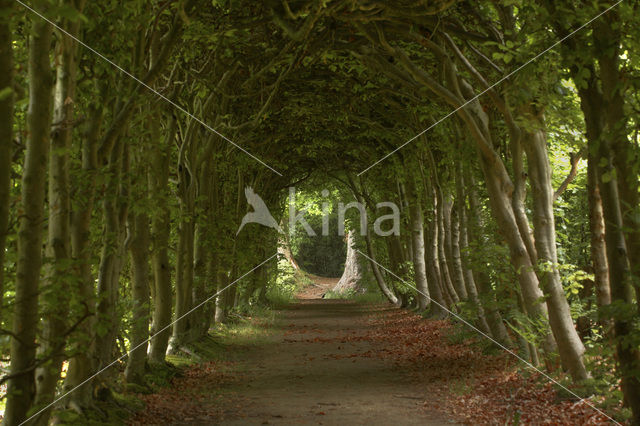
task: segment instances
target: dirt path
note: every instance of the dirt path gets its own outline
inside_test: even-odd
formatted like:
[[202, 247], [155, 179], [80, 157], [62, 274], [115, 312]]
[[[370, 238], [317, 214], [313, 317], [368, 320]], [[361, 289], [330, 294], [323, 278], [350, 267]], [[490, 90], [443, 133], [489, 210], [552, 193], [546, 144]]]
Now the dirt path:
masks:
[[244, 403], [239, 410], [227, 413], [223, 424], [233, 425], [250, 424], [313, 424], [336, 425], [350, 424], [373, 425], [404, 424], [408, 425], [449, 424], [437, 415], [423, 412], [422, 403], [426, 397], [417, 385], [413, 385], [388, 361], [379, 358], [359, 356], [373, 349], [373, 343], [366, 338], [370, 308], [343, 301], [329, 300], [303, 300], [286, 310], [280, 322], [280, 332], [274, 345], [266, 345], [259, 350], [248, 353], [238, 366], [247, 380], [229, 386], [228, 390], [243, 396]]
[[559, 398], [549, 382], [536, 375], [520, 376], [514, 368], [515, 361], [506, 354], [483, 355], [477, 340], [450, 338], [454, 331], [449, 321], [426, 321], [418, 315], [383, 305], [364, 305], [342, 300], [318, 299], [337, 280], [312, 277], [316, 283], [300, 293], [299, 300], [282, 311], [277, 323], [270, 327], [267, 342], [225, 345], [224, 360], [205, 362], [186, 369], [182, 377], [173, 378], [171, 387], [162, 388], [155, 394], [141, 396], [147, 406], [130, 419], [130, 424], [222, 425], [429, 425], [452, 424], [454, 418], [465, 424], [511, 424], [519, 420], [524, 424], [607, 424], [607, 419], [583, 402]]
[[296, 297], [301, 300], [308, 299], [320, 299], [328, 291], [334, 288], [340, 278], [331, 278], [323, 277], [307, 273], [307, 277], [311, 279], [312, 284], [306, 287], [299, 292]]

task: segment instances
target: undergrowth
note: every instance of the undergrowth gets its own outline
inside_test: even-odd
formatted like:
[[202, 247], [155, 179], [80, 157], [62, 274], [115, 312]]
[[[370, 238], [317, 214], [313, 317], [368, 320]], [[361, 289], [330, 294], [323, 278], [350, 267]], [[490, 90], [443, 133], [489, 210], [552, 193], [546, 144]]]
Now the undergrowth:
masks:
[[[102, 388], [91, 407], [84, 410], [81, 414], [71, 408], [54, 412], [60, 424], [69, 425], [105, 426], [126, 424], [130, 417], [145, 407], [138, 395], [157, 393], [159, 389], [171, 386], [174, 378], [181, 377], [187, 368], [210, 361], [228, 361], [231, 346], [241, 346], [258, 345], [267, 343], [271, 327], [277, 318], [277, 313], [269, 307], [254, 306], [241, 312], [231, 312], [225, 324], [215, 324], [204, 338], [189, 343], [176, 354], [167, 355], [165, 364], [151, 366], [147, 364], [143, 384], [126, 383], [123, 376], [126, 359], [114, 366], [117, 376], [112, 376], [109, 381], [110, 385], [107, 391]], [[97, 380], [94, 385], [97, 391]]]

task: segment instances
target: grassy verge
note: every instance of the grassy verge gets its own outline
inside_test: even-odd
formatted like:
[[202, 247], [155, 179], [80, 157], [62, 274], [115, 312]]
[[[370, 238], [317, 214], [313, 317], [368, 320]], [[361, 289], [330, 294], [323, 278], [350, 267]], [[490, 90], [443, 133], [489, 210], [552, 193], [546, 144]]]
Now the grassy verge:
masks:
[[[210, 361], [230, 361], [236, 348], [265, 344], [269, 341], [273, 326], [277, 319], [277, 312], [270, 308], [262, 307], [252, 307], [250, 311], [242, 314], [231, 313], [226, 323], [213, 325], [207, 336], [189, 344], [177, 354], [167, 355], [165, 365], [147, 366], [143, 385], [124, 382], [124, 369], [126, 360], [114, 366], [109, 379], [109, 388], [105, 391], [104, 382], [92, 382], [86, 385], [96, 388], [93, 405], [81, 414], [71, 409], [61, 410], [54, 413], [63, 425], [125, 425], [131, 416], [145, 407], [139, 395], [156, 393], [163, 388], [171, 386], [174, 378], [182, 376], [185, 370], [193, 366]], [[100, 384], [101, 390], [97, 390]]]

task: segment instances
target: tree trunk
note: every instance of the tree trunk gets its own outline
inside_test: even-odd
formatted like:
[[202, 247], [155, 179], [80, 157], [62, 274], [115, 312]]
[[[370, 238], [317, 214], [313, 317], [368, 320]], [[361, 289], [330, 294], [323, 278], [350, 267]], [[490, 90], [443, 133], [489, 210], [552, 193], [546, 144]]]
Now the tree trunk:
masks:
[[[82, 147], [82, 165], [81, 174], [84, 178], [73, 180], [72, 192], [71, 231], [71, 248], [75, 266], [75, 274], [79, 279], [72, 284], [78, 299], [83, 306], [83, 312], [76, 315], [87, 317], [80, 322], [71, 345], [69, 364], [63, 390], [68, 391], [79, 386], [93, 372], [94, 360], [87, 348], [91, 345], [95, 320], [95, 303], [94, 280], [92, 272], [92, 249], [90, 235], [90, 228], [95, 196], [98, 139], [103, 116], [103, 109], [101, 105], [97, 105], [92, 108]], [[92, 394], [90, 386], [83, 386], [69, 395], [68, 404], [79, 410], [88, 405]]]
[[[501, 162], [499, 164], [481, 154], [481, 163], [489, 195], [492, 211], [502, 235], [505, 239], [509, 248], [511, 261], [517, 275], [527, 311], [534, 321], [540, 320], [545, 324], [548, 317], [546, 305], [542, 302], [544, 298], [530, 257], [521, 235], [512, 209], [510, 189], [512, 185]], [[542, 331], [546, 353], [552, 353], [555, 349], [555, 344], [549, 332]]]
[[337, 293], [354, 292], [361, 290], [360, 282], [362, 275], [359, 256], [354, 248], [355, 242], [354, 231], [348, 231], [346, 240], [347, 250], [344, 270], [340, 279], [332, 290]]
[[456, 210], [455, 212], [453, 200], [450, 201], [445, 209], [444, 225], [445, 227], [445, 249], [448, 261], [449, 271], [451, 277], [456, 291], [462, 301], [466, 301], [468, 296], [463, 274], [459, 246], [459, 225]]
[[[597, 152], [597, 163], [599, 167], [597, 175], [605, 224], [605, 240], [609, 270], [609, 279], [612, 303], [618, 303], [622, 306], [634, 306], [633, 297], [633, 278], [632, 264], [638, 268], [638, 260], [630, 257], [633, 250], [628, 251], [627, 238], [634, 244], [636, 231], [630, 219], [624, 223], [624, 210], [637, 208], [635, 204], [628, 204], [635, 195], [628, 194], [629, 186], [633, 181], [620, 184], [617, 178], [624, 172], [627, 160], [634, 161], [634, 154], [630, 151], [624, 128], [624, 100], [621, 90], [619, 63], [619, 42], [620, 36], [613, 28], [610, 20], [620, 20], [613, 10], [599, 24], [593, 35], [600, 67], [602, 86], [601, 94], [593, 71], [588, 86], [579, 90], [581, 105], [584, 114], [590, 153]], [[626, 404], [632, 409], [632, 424], [640, 424], [640, 380], [636, 374], [640, 361], [640, 350], [624, 341], [635, 332], [633, 316], [625, 312], [619, 312], [614, 317], [614, 327], [618, 368]], [[619, 186], [629, 198], [624, 200], [619, 195]], [[636, 175], [624, 177], [622, 179], [637, 179]], [[625, 235], [625, 229], [632, 229], [631, 235]], [[590, 64], [592, 70], [596, 67]]]
[[[630, 276], [631, 272], [624, 234], [624, 228], [620, 203], [617, 180], [612, 172], [613, 168], [609, 142], [605, 136], [599, 140], [599, 164], [603, 164], [602, 158], [607, 162], [598, 173], [601, 192], [603, 209], [606, 226], [605, 234], [610, 278], [612, 303], [619, 303], [623, 306], [633, 306], [633, 295]], [[635, 332], [634, 325], [635, 317], [625, 312], [619, 312], [614, 318], [614, 328], [616, 339], [616, 349], [619, 374], [622, 379], [622, 386], [626, 404], [631, 407], [633, 415], [632, 424], [640, 424], [640, 380], [636, 374], [640, 358], [640, 354], [637, 347], [624, 341]], [[606, 179], [601, 178], [606, 174]]]
[[[502, 316], [497, 306], [497, 302], [495, 292], [491, 285], [490, 278], [484, 268], [479, 268], [473, 271], [474, 281], [478, 285], [479, 296], [484, 310], [486, 314], [487, 324], [491, 332], [492, 337], [508, 348], [514, 345], [507, 331], [503, 321]], [[482, 247], [483, 243], [481, 239], [481, 229], [482, 225], [481, 220], [482, 214], [477, 192], [472, 174], [468, 173], [469, 178], [467, 183], [469, 195], [469, 235], [474, 247]]]
[[597, 160], [595, 155], [588, 154], [588, 186], [589, 208], [589, 217], [591, 240], [591, 260], [593, 265], [596, 300], [599, 307], [608, 306], [611, 302], [611, 293], [609, 281], [609, 269], [606, 254], [605, 231], [605, 224], [603, 214], [602, 202], [597, 175]]
[[364, 235], [367, 253], [373, 273], [379, 288], [383, 294], [389, 302], [395, 305], [399, 305], [399, 300], [388, 287], [380, 270], [377, 262], [375, 258], [375, 255], [368, 227], [367, 226], [367, 231]]
[[120, 198], [124, 195], [122, 190], [123, 168], [126, 168], [125, 142], [119, 138], [112, 150], [106, 172], [105, 196], [103, 202], [103, 212], [104, 234], [98, 275], [97, 292], [97, 327], [93, 350], [97, 361], [97, 368], [102, 368], [112, 361], [114, 357], [114, 345], [118, 330], [119, 320], [117, 313], [119, 278], [124, 247], [124, 222], [122, 217], [121, 204]]
[[[149, 180], [149, 189], [154, 202], [151, 219], [152, 251], [151, 255], [154, 280], [152, 324], [150, 334], [154, 336], [150, 343], [149, 354], [149, 362], [155, 364], [164, 364], [170, 333], [168, 326], [171, 321], [172, 290], [171, 285], [171, 270], [168, 253], [169, 245], [171, 221], [168, 207], [170, 195], [169, 186], [169, 167], [171, 148], [176, 129], [175, 119], [171, 118], [166, 138], [160, 144], [153, 147], [151, 154], [151, 167], [148, 174]], [[161, 141], [158, 114], [150, 116], [151, 124], [151, 141]]]
[[8, 231], [10, 196], [13, 131], [14, 100], [13, 77], [14, 71], [13, 67], [12, 36], [10, 25], [10, 14], [14, 4], [11, 0], [0, 0], [0, 92], [4, 95], [0, 95], [0, 310], [4, 305], [4, 261], [6, 241]]
[[450, 301], [445, 300], [441, 282], [441, 276], [439, 266], [437, 244], [438, 238], [437, 215], [437, 198], [432, 184], [423, 176], [425, 191], [425, 198], [431, 199], [432, 203], [428, 211], [431, 220], [427, 219], [425, 224], [426, 228], [425, 236], [425, 266], [430, 297], [436, 302], [431, 305], [431, 315], [435, 318], [445, 318], [449, 314], [447, 310], [450, 306]]
[[169, 346], [170, 353], [177, 353], [182, 345], [188, 342], [187, 335], [190, 328], [191, 318], [188, 317], [178, 320], [191, 309], [193, 280], [194, 238], [194, 232], [193, 219], [183, 214], [183, 218], [180, 224], [178, 245], [176, 255], [176, 290], [173, 331]]
[[517, 225], [524, 243], [533, 265], [537, 265], [537, 253], [535, 247], [534, 241], [526, 212], [525, 204], [526, 196], [526, 175], [524, 169], [522, 141], [522, 134], [519, 128], [513, 124], [509, 126], [509, 139], [510, 149], [512, 156], [513, 180], [513, 185], [512, 206]]
[[423, 312], [430, 304], [430, 298], [426, 272], [425, 252], [424, 231], [424, 223], [421, 202], [412, 176], [408, 176], [407, 193], [409, 205], [409, 212], [411, 227], [411, 238], [414, 272], [414, 281], [418, 292], [417, 297], [419, 310]]
[[[555, 233], [555, 221], [553, 209], [553, 191], [549, 159], [547, 154], [546, 137], [543, 130], [528, 130], [523, 133], [523, 143], [527, 153], [529, 174], [533, 195], [533, 213], [535, 245], [539, 261], [544, 263], [539, 274], [540, 280], [540, 286], [544, 289], [548, 308], [550, 325], [557, 344], [562, 363], [576, 382], [587, 379], [589, 375], [584, 364], [583, 357], [585, 349], [574, 326], [566, 296], [563, 289], [558, 267]], [[542, 118], [538, 117], [540, 126]]]
[[3, 425], [16, 425], [23, 422], [34, 400], [35, 394], [34, 369], [36, 350], [35, 340], [38, 322], [38, 298], [40, 275], [42, 264], [42, 245], [47, 164], [50, 138], [51, 115], [52, 75], [49, 54], [52, 38], [52, 25], [41, 19], [35, 18], [32, 23], [29, 44], [28, 75], [29, 89], [29, 106], [27, 114], [28, 134], [21, 189], [22, 193], [18, 237], [18, 254], [13, 321], [10, 355], [11, 361], [7, 389], [6, 410], [4, 414]]
[[483, 308], [478, 296], [478, 292], [468, 257], [467, 251], [469, 250], [468, 243], [468, 230], [466, 206], [466, 196], [464, 192], [465, 185], [464, 184], [462, 170], [462, 165], [461, 163], [456, 166], [456, 212], [452, 226], [452, 233], [458, 234], [452, 238], [452, 250], [455, 263], [460, 270], [462, 275], [462, 279], [465, 285], [469, 299], [475, 308], [477, 316], [477, 324], [480, 329], [487, 334], [492, 334], [487, 322]]
[[[129, 229], [132, 234], [129, 248], [131, 256], [132, 282], [132, 316], [130, 352], [125, 371], [126, 382], [142, 384], [147, 356], [147, 340], [149, 336], [149, 253], [150, 240], [149, 229], [149, 216], [142, 210], [138, 213], [131, 213], [129, 219]], [[138, 175], [143, 181], [137, 184], [145, 185], [140, 194], [142, 199], [146, 199], [146, 170], [139, 163], [137, 167], [143, 171]]]
[[455, 289], [453, 283], [449, 270], [449, 266], [450, 260], [447, 256], [445, 247], [448, 236], [446, 234], [448, 233], [445, 227], [445, 216], [450, 214], [452, 203], [448, 196], [442, 193], [442, 189], [436, 189], [438, 196], [437, 216], [438, 236], [438, 256], [440, 263], [440, 269], [444, 291], [448, 294], [452, 303], [449, 308], [453, 308], [456, 304], [460, 302], [460, 298]]
[[[77, 45], [71, 37], [62, 36], [57, 42], [56, 81], [54, 92], [53, 119], [50, 152], [49, 179], [49, 216], [46, 255], [50, 263], [46, 269], [45, 280], [46, 284], [43, 293], [44, 316], [41, 345], [38, 352], [43, 357], [51, 357], [50, 361], [44, 364], [36, 370], [36, 405], [48, 405], [53, 401], [61, 370], [62, 364], [66, 357], [65, 350], [65, 335], [69, 305], [70, 290], [66, 276], [72, 275], [70, 237], [70, 212], [71, 208], [69, 170], [69, 152], [71, 148], [76, 93]], [[38, 416], [37, 424], [47, 425], [51, 411], [50, 407]], [[79, 21], [75, 22], [65, 22], [66, 29], [71, 34], [77, 34], [79, 29]], [[82, 1], [78, 6], [80, 11], [83, 6]]]

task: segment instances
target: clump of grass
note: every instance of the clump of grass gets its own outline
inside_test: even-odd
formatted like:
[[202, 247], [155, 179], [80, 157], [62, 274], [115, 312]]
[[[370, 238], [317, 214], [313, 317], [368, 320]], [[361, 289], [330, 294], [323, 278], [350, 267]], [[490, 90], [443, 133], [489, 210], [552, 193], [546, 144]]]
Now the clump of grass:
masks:
[[232, 345], [258, 345], [267, 342], [271, 334], [271, 327], [275, 322], [277, 318], [277, 314], [274, 310], [263, 308], [256, 308], [257, 314], [249, 315], [230, 314], [228, 322], [221, 324], [216, 324], [211, 331], [212, 337], [218, 344], [223, 346]]
[[385, 300], [384, 296], [379, 292], [374, 290], [370, 290], [365, 287], [359, 290], [349, 290], [338, 292], [330, 290], [324, 294], [323, 298], [328, 299], [336, 299], [351, 300], [357, 303], [366, 304], [372, 304], [384, 302]]

